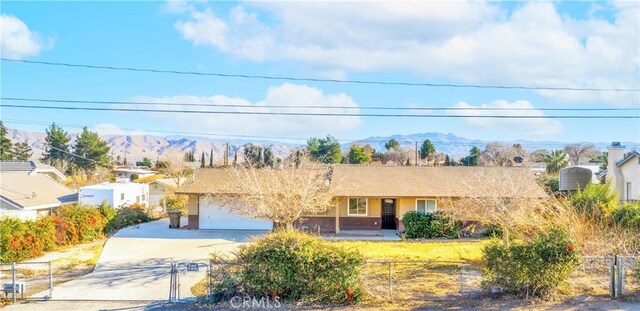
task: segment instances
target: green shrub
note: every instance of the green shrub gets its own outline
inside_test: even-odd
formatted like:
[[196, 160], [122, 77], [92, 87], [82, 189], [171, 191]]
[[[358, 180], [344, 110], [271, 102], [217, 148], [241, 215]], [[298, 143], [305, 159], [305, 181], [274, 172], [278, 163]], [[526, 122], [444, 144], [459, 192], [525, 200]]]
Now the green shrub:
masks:
[[354, 302], [361, 299], [363, 292], [359, 274], [363, 264], [363, 258], [356, 250], [344, 248], [300, 232], [290, 231], [280, 231], [257, 239], [254, 244], [242, 246], [238, 252], [234, 262], [237, 269], [218, 281], [213, 288], [214, 298], [220, 298], [238, 294], [291, 301], [324, 302]]
[[503, 232], [502, 227], [501, 227], [498, 225], [489, 225], [485, 233], [486, 236], [494, 238], [502, 238], [503, 234]]
[[541, 233], [529, 242], [515, 241], [507, 245], [498, 240], [491, 241], [483, 250], [483, 257], [485, 265], [485, 277], [489, 283], [499, 286], [507, 291], [530, 297], [547, 297], [555, 293], [558, 287], [567, 281], [569, 276], [579, 264], [579, 253], [577, 244], [571, 240], [567, 232], [558, 228], [554, 228], [545, 233]]
[[623, 226], [640, 230], [640, 200], [635, 202], [630, 202], [626, 203], [622, 206], [615, 208], [611, 214], [611, 217], [614, 222]]
[[608, 184], [589, 184], [584, 189], [576, 191], [570, 198], [570, 205], [579, 212], [596, 217], [601, 217], [609, 215], [618, 205], [618, 198], [616, 194], [611, 192]]
[[143, 222], [147, 222], [151, 220], [151, 219], [143, 209], [135, 206], [129, 207], [123, 207], [116, 211], [115, 216], [108, 221], [104, 229], [105, 233], [112, 233], [120, 229], [130, 226], [139, 224]]
[[558, 175], [550, 175], [544, 174], [540, 176], [537, 179], [538, 184], [544, 188], [549, 194], [554, 196], [558, 196], [562, 194], [559, 190], [559, 179]]
[[403, 214], [403, 221], [405, 228], [405, 234], [408, 239], [421, 238], [437, 238], [441, 237], [450, 238], [459, 238], [461, 231], [461, 223], [450, 218], [438, 212], [433, 214], [429, 213], [425, 214], [419, 213], [415, 211], [411, 211]]

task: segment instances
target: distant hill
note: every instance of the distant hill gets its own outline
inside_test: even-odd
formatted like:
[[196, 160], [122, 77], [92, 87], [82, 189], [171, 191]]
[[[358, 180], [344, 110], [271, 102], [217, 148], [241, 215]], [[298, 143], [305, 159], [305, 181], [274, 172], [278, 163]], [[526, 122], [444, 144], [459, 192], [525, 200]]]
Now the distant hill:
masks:
[[[240, 151], [239, 158], [241, 160], [242, 146], [250, 141], [234, 140], [227, 141], [196, 137], [174, 136], [165, 137], [149, 135], [102, 135], [101, 137], [109, 143], [114, 158], [119, 155], [122, 159], [126, 154], [128, 161], [138, 161], [146, 157], [154, 161], [159, 158], [166, 156], [182, 155], [187, 152], [192, 151], [196, 152], [196, 159], [199, 161], [202, 152], [204, 151], [206, 156], [207, 161], [209, 161], [209, 155], [213, 149], [214, 160], [220, 163], [223, 159], [225, 146], [228, 141], [230, 149], [230, 161], [233, 161], [233, 156], [236, 151]], [[44, 143], [46, 134], [41, 132], [30, 132], [13, 129], [9, 129], [9, 136], [14, 143], [20, 142], [24, 142], [31, 146], [33, 150], [33, 158], [37, 159], [41, 158], [45, 148]], [[272, 148], [275, 154], [280, 157], [285, 157], [289, 155], [294, 145], [282, 143], [265, 141], [257, 141], [253, 143]], [[73, 143], [77, 136], [77, 133], [70, 134]]]
[[[129, 161], [137, 161], [147, 157], [153, 160], [168, 155], [180, 155], [193, 150], [198, 161], [203, 150], [208, 160], [209, 154], [213, 148], [214, 159], [218, 162], [222, 161], [226, 142], [230, 144], [230, 160], [234, 159], [233, 154], [238, 151], [241, 160], [242, 146], [249, 142], [272, 148], [278, 157], [287, 157], [293, 149], [300, 145], [271, 141], [225, 140], [200, 137], [174, 136], [132, 135], [106, 135], [102, 136], [110, 145], [114, 159], [118, 154], [122, 157], [126, 154]], [[353, 144], [363, 145], [369, 144], [379, 151], [385, 151], [384, 144], [393, 137], [405, 148], [415, 148], [415, 141], [421, 142], [428, 138], [433, 142], [437, 150], [457, 158], [466, 155], [473, 145], [482, 148], [491, 141], [463, 138], [450, 133], [431, 132], [402, 135], [380, 136], [370, 137], [343, 144], [342, 149], [346, 151]], [[34, 159], [39, 159], [44, 151], [44, 140], [46, 136], [44, 132], [30, 132], [13, 129], [9, 129], [9, 137], [15, 142], [25, 142], [33, 148]], [[521, 143], [525, 149], [531, 151], [537, 149], [559, 149], [567, 142], [546, 141], [515, 140], [501, 143], [512, 144]], [[590, 142], [604, 149], [611, 142]], [[638, 147], [638, 142], [622, 142], [622, 145]], [[70, 136], [75, 140], [75, 133]]]

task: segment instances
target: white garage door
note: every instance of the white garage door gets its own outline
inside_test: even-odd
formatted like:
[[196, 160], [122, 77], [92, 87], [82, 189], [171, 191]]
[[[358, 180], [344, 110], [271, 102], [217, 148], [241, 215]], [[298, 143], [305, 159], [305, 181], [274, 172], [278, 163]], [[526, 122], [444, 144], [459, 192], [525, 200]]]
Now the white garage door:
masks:
[[273, 226], [272, 221], [250, 218], [238, 214], [222, 207], [213, 202], [208, 202], [205, 200], [200, 200], [199, 217], [199, 229], [229, 229], [252, 230], [271, 230]]

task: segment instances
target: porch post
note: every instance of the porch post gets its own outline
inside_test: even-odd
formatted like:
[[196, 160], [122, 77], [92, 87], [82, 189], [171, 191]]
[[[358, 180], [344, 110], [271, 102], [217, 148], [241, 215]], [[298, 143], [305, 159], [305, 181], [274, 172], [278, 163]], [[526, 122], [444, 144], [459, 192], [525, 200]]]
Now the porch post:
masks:
[[340, 215], [339, 211], [340, 205], [339, 200], [336, 205], [334, 213], [335, 215], [335, 233], [338, 234], [340, 233], [339, 222], [339, 215]]

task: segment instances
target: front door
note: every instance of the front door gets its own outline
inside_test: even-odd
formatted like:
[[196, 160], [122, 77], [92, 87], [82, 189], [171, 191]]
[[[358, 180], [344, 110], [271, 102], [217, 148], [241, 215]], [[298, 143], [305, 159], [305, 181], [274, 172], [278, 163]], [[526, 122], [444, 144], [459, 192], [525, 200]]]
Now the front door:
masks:
[[382, 199], [382, 214], [381, 212], [382, 219], [382, 223], [381, 225], [382, 229], [396, 229], [396, 199]]

